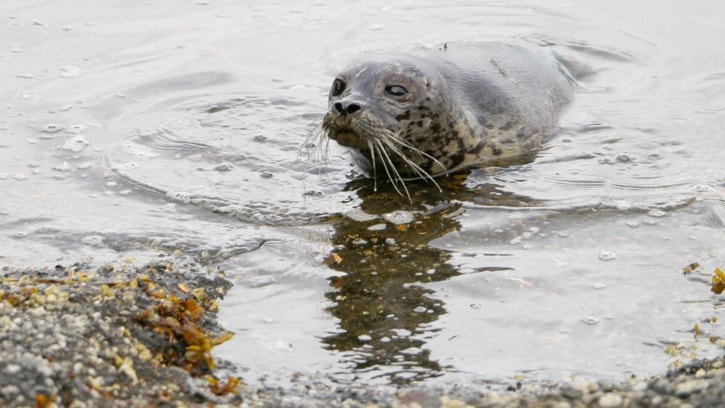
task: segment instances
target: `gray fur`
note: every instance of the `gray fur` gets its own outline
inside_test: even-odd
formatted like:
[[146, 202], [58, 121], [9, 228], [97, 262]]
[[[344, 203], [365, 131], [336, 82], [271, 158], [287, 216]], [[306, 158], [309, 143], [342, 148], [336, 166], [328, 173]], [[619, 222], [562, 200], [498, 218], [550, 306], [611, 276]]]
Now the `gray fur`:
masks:
[[[568, 71], [550, 54], [536, 47], [520, 43], [488, 42], [450, 43], [443, 47], [415, 55], [383, 54], [367, 57], [348, 66], [336, 78], [345, 86], [341, 92], [333, 86], [329, 100], [329, 110], [323, 121], [324, 135], [362, 154], [373, 168], [383, 169], [394, 182], [405, 176], [430, 177], [489, 161], [522, 155], [539, 148], [545, 139], [556, 131], [560, 115], [573, 98], [575, 83]], [[399, 85], [408, 90], [404, 98], [390, 96], [385, 86]]]

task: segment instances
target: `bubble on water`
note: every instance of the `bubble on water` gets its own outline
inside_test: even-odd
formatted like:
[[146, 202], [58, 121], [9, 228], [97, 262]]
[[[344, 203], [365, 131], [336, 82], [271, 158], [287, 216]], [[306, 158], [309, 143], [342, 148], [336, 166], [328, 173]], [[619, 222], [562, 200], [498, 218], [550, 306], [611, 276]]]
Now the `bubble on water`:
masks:
[[479, 309], [481, 308], [481, 304], [475, 303], [474, 303], [470, 305], [470, 308], [473, 309]]
[[165, 195], [171, 199], [182, 202], [187, 204], [191, 202], [192, 196], [190, 193], [181, 191], [177, 192], [170, 191], [166, 193], [167, 194]]
[[64, 105], [57, 108], [58, 111], [64, 112], [68, 111], [73, 108], [73, 105], [67, 104], [68, 105]]
[[215, 171], [221, 172], [225, 172], [230, 171], [234, 168], [234, 164], [226, 162], [225, 163], [221, 163], [216, 165], [214, 168]]
[[35, 75], [31, 73], [20, 73], [15, 75], [17, 78], [28, 79], [34, 79], [35, 77]]
[[23, 173], [19, 173], [17, 174], [16, 174], [12, 177], [14, 178], [21, 181], [25, 180], [29, 177], [25, 174]]
[[131, 190], [126, 189], [124, 190], [123, 190], [117, 192], [121, 195], [129, 195], [131, 192]]
[[599, 282], [594, 282], [591, 287], [596, 290], [601, 290], [606, 288], [606, 284]]
[[358, 340], [366, 342], [372, 340], [372, 337], [369, 335], [360, 335], [359, 337], [358, 335]]
[[648, 212], [647, 215], [651, 217], [658, 218], [664, 217], [666, 214], [667, 213], [661, 210], [652, 210]]
[[30, 99], [34, 96], [33, 95], [32, 93], [24, 93], [20, 95], [21, 100], [22, 99]]
[[617, 210], [622, 211], [626, 211], [631, 209], [632, 207], [632, 203], [628, 201], [622, 200], [620, 200], [615, 202], [615, 206]]
[[52, 134], [57, 133], [64, 130], [66, 128], [62, 125], [56, 124], [47, 124], [40, 129], [40, 131], [45, 133]]
[[0, 172], [0, 180], [6, 180], [10, 175], [10, 173], [6, 172]]
[[82, 124], [74, 124], [76, 125], [71, 125], [67, 127], [67, 132], [74, 134], [80, 134], [84, 132], [87, 128], [87, 126]]
[[149, 159], [158, 157], [158, 153], [154, 152], [151, 148], [134, 143], [130, 142], [124, 142], [124, 150], [128, 153], [136, 157]]
[[70, 165], [66, 162], [63, 162], [63, 163], [59, 165], [53, 166], [53, 170], [59, 171], [62, 172], [67, 172], [71, 170], [71, 169]]
[[68, 31], [73, 31], [74, 29], [74, 27], [69, 25], [70, 26], [66, 26], [61, 29], [63, 31], [70, 32]]
[[618, 162], [625, 163], [629, 163], [633, 160], [627, 155], [625, 154], [621, 154], [615, 157]]
[[626, 224], [630, 227], [635, 228], [639, 226], [640, 224], [640, 222], [638, 221], [630, 221]]
[[378, 23], [371, 25], [369, 28], [370, 31], [378, 31], [383, 30], [385, 29], [385, 25], [380, 23]]
[[83, 75], [83, 72], [79, 67], [71, 65], [60, 67], [59, 68], [60, 71], [59, 76], [60, 76], [64, 78], [73, 78], [78, 77]]
[[552, 260], [557, 267], [563, 267], [568, 265], [572, 262], [570, 260], [566, 259], [562, 259], [554, 258]]
[[90, 162], [85, 162], [87, 163], [82, 163], [77, 166], [76, 168], [79, 170], [85, 170], [91, 167], [92, 165], [92, 163]]
[[379, 223], [381, 224], [376, 224], [369, 227], [367, 229], [371, 231], [381, 231], [386, 229], [387, 225], [384, 223]]
[[394, 211], [383, 215], [384, 219], [389, 222], [396, 225], [404, 224], [408, 224], [414, 220], [414, 216], [412, 212], [401, 210], [397, 210], [399, 211]]
[[103, 237], [98, 235], [91, 235], [84, 237], [81, 239], [81, 243], [88, 246], [97, 247], [103, 246]]
[[67, 140], [63, 145], [62, 149], [70, 151], [76, 153], [80, 152], [85, 146], [89, 144], [85, 137], [79, 135]]
[[590, 316], [586, 316], [581, 319], [582, 322], [588, 325], [595, 325], [599, 323], [600, 319]]
[[599, 253], [598, 257], [600, 260], [607, 261], [615, 259], [617, 256], [616, 252], [609, 251], [602, 249]]
[[713, 187], [706, 185], [695, 185], [691, 187], [692, 191], [697, 192], [715, 192], [718, 191], [713, 188]]
[[511, 239], [509, 243], [512, 245], [517, 245], [521, 243], [523, 238], [521, 237], [523, 236], [517, 236], [512, 239]]

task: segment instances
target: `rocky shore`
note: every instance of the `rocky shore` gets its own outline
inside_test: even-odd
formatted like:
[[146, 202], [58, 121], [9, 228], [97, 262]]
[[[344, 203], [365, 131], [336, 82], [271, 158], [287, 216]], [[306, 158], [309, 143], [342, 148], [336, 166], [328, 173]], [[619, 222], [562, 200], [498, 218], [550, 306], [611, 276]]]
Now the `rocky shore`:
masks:
[[214, 319], [218, 301], [232, 284], [220, 274], [209, 271], [192, 262], [160, 261], [143, 267], [108, 265], [93, 268], [87, 265], [58, 266], [51, 270], [0, 269], [0, 406], [36, 407], [157, 406], [335, 407], [579, 407], [668, 406], [717, 407], [725, 401], [725, 358], [693, 361], [680, 368], [652, 378], [633, 379], [620, 383], [599, 382], [579, 385], [561, 384], [515, 384], [499, 392], [474, 390], [472, 386], [446, 390], [419, 388], [391, 390], [362, 387], [334, 387], [303, 381], [289, 389], [251, 389], [236, 377], [218, 378], [211, 352], [214, 346], [231, 337]]

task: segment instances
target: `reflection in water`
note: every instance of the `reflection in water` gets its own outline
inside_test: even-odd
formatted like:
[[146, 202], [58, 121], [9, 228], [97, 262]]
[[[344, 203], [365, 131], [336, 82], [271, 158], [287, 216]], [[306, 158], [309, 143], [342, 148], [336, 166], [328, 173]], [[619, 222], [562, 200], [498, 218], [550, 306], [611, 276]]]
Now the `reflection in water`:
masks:
[[[431, 360], [429, 350], [424, 350], [426, 333], [432, 330], [425, 327], [446, 312], [443, 303], [431, 296], [433, 292], [417, 283], [445, 280], [458, 274], [455, 267], [446, 262], [450, 257], [450, 253], [427, 246], [428, 241], [460, 228], [454, 216], [460, 205], [448, 205], [441, 209], [419, 213], [411, 223], [395, 225], [385, 223], [386, 229], [377, 230], [383, 221], [377, 218], [363, 223], [346, 217], [337, 223], [333, 242], [335, 249], [327, 261], [329, 267], [347, 274], [331, 278], [331, 285], [336, 289], [326, 295], [335, 305], [328, 310], [340, 320], [340, 331], [323, 339], [331, 349], [352, 353], [345, 356], [356, 371], [368, 372], [390, 367], [395, 368], [380, 373], [394, 383], [418, 380], [437, 375], [441, 368], [437, 361]], [[402, 200], [394, 193], [382, 193], [363, 198], [362, 210], [370, 214], [383, 214], [401, 206], [392, 204]]]
[[[445, 280], [460, 274], [457, 266], [450, 263], [451, 253], [428, 245], [432, 240], [460, 229], [460, 224], [456, 219], [461, 213], [460, 195], [472, 193], [461, 185], [467, 175], [443, 178], [443, 194], [436, 189], [413, 183], [409, 187], [412, 201], [418, 210], [408, 213], [413, 215], [410, 222], [397, 223], [388, 215], [409, 206], [407, 197], [402, 197], [393, 190], [372, 192], [365, 180], [352, 182], [348, 187], [357, 190], [363, 201], [358, 214], [342, 218], [337, 222], [332, 240], [335, 248], [326, 260], [328, 267], [346, 273], [329, 279], [334, 290], [325, 296], [335, 304], [328, 311], [340, 320], [340, 331], [322, 339], [330, 349], [343, 352], [355, 375], [370, 373], [375, 377], [384, 377], [392, 383], [399, 384], [441, 375], [441, 366], [425, 347], [426, 339], [438, 330], [430, 325], [446, 312], [443, 301], [435, 297], [433, 290], [425, 288], [420, 284]], [[522, 200], [498, 191], [496, 184], [477, 189], [475, 195], [488, 196], [488, 201], [522, 204]], [[483, 268], [478, 271], [496, 271], [500, 268]]]

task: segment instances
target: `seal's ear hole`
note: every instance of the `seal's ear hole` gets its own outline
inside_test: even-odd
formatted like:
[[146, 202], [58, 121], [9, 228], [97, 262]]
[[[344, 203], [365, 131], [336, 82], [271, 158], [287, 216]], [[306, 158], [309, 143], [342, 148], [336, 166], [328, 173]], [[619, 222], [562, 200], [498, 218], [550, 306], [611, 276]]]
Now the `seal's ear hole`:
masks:
[[341, 80], [336, 78], [333, 82], [330, 92], [330, 95], [334, 97], [337, 96], [341, 95], [342, 93], [345, 89], [345, 83]]
[[408, 92], [406, 88], [402, 86], [398, 85], [389, 85], [385, 87], [385, 89], [386, 93], [391, 96], [395, 98], [400, 98], [405, 96]]

